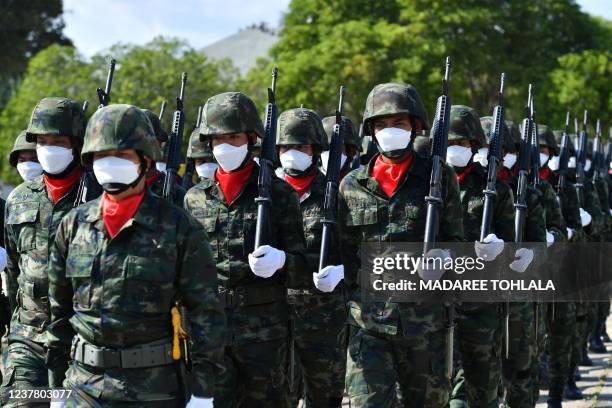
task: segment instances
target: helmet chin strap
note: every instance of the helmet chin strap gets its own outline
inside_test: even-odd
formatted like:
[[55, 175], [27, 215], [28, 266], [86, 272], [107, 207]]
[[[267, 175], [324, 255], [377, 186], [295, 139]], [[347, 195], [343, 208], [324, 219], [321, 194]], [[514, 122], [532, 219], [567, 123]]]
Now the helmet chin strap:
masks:
[[138, 176], [133, 182], [129, 184], [119, 183], [106, 183], [102, 185], [103, 189], [110, 195], [118, 195], [128, 190], [129, 188], [137, 186], [142, 179], [146, 175], [147, 171], [147, 163], [144, 157], [141, 152], [137, 151], [137, 154], [140, 160], [139, 169], [140, 171]]

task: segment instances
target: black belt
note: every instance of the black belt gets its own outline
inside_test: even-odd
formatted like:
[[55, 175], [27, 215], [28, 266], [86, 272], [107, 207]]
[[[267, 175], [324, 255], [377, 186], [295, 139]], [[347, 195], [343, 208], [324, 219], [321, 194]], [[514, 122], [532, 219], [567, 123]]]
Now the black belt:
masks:
[[145, 368], [172, 364], [174, 361], [172, 357], [172, 343], [161, 343], [158, 341], [124, 349], [115, 349], [102, 347], [98, 347], [87, 342], [79, 336], [76, 336], [73, 342], [71, 353], [71, 359], [90, 366], [109, 369], [110, 368]]
[[219, 297], [221, 302], [225, 308], [231, 308], [241, 306], [247, 306], [264, 304], [286, 299], [286, 290], [283, 286], [275, 285], [273, 286], [264, 286], [242, 287], [229, 288], [221, 286], [219, 286]]

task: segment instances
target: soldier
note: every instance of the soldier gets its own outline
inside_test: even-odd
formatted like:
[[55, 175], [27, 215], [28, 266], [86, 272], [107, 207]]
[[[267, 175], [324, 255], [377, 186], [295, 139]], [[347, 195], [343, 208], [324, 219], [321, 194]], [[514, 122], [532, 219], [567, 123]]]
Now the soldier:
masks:
[[[458, 357], [460, 358], [460, 369], [454, 380], [455, 385], [451, 397], [451, 407], [456, 406], [463, 407], [466, 399], [468, 406], [481, 407], [496, 407], [498, 387], [501, 380], [501, 305], [497, 303], [464, 303], [456, 307]], [[487, 175], [487, 138], [491, 130], [491, 117], [479, 119], [474, 109], [463, 105], [453, 105], [450, 114], [449, 146], [447, 152], [447, 164], [453, 167], [457, 175], [463, 212], [463, 227], [466, 242], [479, 242], [483, 208], [483, 191], [486, 187]], [[503, 242], [514, 242], [514, 217], [513, 196], [509, 185], [500, 179], [496, 184], [496, 195], [494, 203], [490, 235], [481, 243], [477, 244], [476, 255], [491, 263], [503, 252]]]
[[[63, 377], [48, 378], [44, 346], [46, 338], [45, 328], [49, 322], [49, 310], [47, 266], [50, 246], [61, 220], [74, 205], [79, 180], [83, 171], [79, 159], [85, 125], [85, 119], [80, 103], [66, 98], [50, 97], [41, 100], [34, 109], [26, 133], [27, 142], [36, 143], [37, 155], [44, 172], [43, 176], [22, 183], [8, 196], [5, 223], [5, 242], [8, 255], [7, 276], [7, 292], [12, 310], [17, 309], [13, 314], [8, 341], [8, 360], [2, 389], [31, 389], [36, 387], [59, 386]], [[4, 406], [13, 406], [14, 402], [3, 401]]]
[[201, 181], [205, 179], [213, 179], [215, 171], [218, 167], [218, 165], [215, 161], [209, 144], [205, 142], [201, 142], [200, 139], [199, 127], [194, 129], [190, 136], [188, 149], [187, 152], [187, 158], [194, 161], [196, 172]]
[[[322, 235], [322, 222], [326, 187], [325, 176], [317, 170], [317, 160], [321, 153], [322, 140], [327, 138], [319, 117], [314, 110], [299, 108], [283, 112], [278, 120], [277, 145], [285, 180], [294, 188], [299, 197], [306, 243], [306, 255], [309, 271], [314, 272], [314, 279], [301, 289], [288, 289], [288, 300], [290, 307], [292, 330], [292, 341], [305, 385], [305, 407], [341, 407], [344, 388], [344, 380], [346, 364], [346, 323], [347, 313], [344, 286], [340, 283], [342, 273], [336, 275], [334, 271], [344, 267], [327, 267], [318, 273], [319, 258]], [[339, 241], [336, 233], [332, 247], [335, 251], [330, 254], [330, 265], [340, 264]]]
[[36, 143], [26, 141], [26, 131], [24, 130], [19, 134], [9, 155], [9, 163], [12, 167], [16, 168], [23, 181], [31, 180], [41, 175], [43, 170], [37, 158], [36, 151]]
[[[341, 165], [341, 170], [340, 174], [342, 178], [351, 171], [351, 164], [362, 148], [362, 144], [354, 124], [349, 117], [343, 116], [344, 128], [344, 143], [342, 148]], [[333, 128], [336, 122], [336, 116], [329, 116], [322, 119], [322, 121], [327, 137], [322, 141], [323, 145], [323, 151], [321, 154], [321, 170], [323, 174], [326, 174], [327, 165], [329, 156], [329, 143], [331, 143]]]
[[[49, 354], [58, 360], [70, 358], [72, 362], [63, 385], [73, 391], [66, 406], [100, 406], [127, 403], [150, 407], [184, 406], [186, 392], [193, 394], [188, 406], [196, 405], [214, 394], [214, 370], [221, 359], [225, 333], [225, 320], [218, 296], [214, 265], [205, 231], [181, 209], [165, 201], [146, 188], [145, 175], [161, 155], [151, 124], [141, 110], [135, 106], [118, 104], [100, 108], [89, 121], [82, 153], [83, 163], [92, 164], [96, 177], [105, 190], [103, 196], [73, 210], [61, 221], [51, 253], [49, 267], [49, 293], [52, 318], [47, 330]], [[191, 325], [192, 389], [185, 389], [177, 356], [173, 356], [173, 330], [171, 310], [176, 301], [186, 307]]]
[[[364, 116], [364, 135], [372, 136], [380, 153], [375, 154], [368, 165], [350, 173], [341, 182], [339, 200], [339, 224], [341, 231], [342, 263], [345, 267], [345, 281], [350, 291], [349, 314], [350, 334], [347, 357], [347, 387], [352, 406], [390, 407], [398, 401], [405, 406], [439, 407], [447, 404], [451, 385], [445, 376], [446, 312], [443, 304], [383, 303], [365, 303], [361, 301], [361, 291], [358, 277], [360, 244], [364, 242], [423, 242], [426, 206], [425, 199], [429, 188], [431, 160], [412, 150], [412, 139], [416, 132], [430, 127], [426, 112], [415, 86], [399, 83], [386, 83], [375, 86], [367, 98]], [[439, 237], [440, 242], [459, 241], [463, 239], [462, 214], [456, 175], [450, 167], [445, 166], [443, 172], [444, 207], [440, 216]]]
[[[8, 332], [10, 322], [11, 312], [9, 303], [4, 291], [1, 277], [0, 279], [0, 339]], [[7, 265], [7, 254], [4, 248], [4, 219], [5, 201], [0, 197], [0, 272], [4, 271]], [[0, 371], [0, 382], [2, 379], [2, 375]], [[0, 352], [2, 348], [0, 340]]]
[[185, 198], [185, 207], [206, 229], [210, 238], [216, 263], [221, 299], [225, 306], [230, 334], [229, 343], [226, 347], [222, 369], [218, 374], [215, 395], [215, 403], [222, 407], [245, 406], [287, 407], [289, 401], [286, 378], [288, 322], [287, 288], [303, 288], [309, 284], [311, 271], [306, 270], [304, 236], [297, 194], [286, 182], [273, 177], [271, 185], [270, 221], [267, 245], [254, 249], [258, 190], [257, 183], [259, 168], [252, 158], [250, 150], [258, 137], [263, 138], [264, 132], [260, 117], [252, 100], [240, 92], [229, 92], [210, 97], [204, 107], [199, 140], [209, 143], [219, 167], [215, 173], [214, 179], [204, 180], [189, 190]]

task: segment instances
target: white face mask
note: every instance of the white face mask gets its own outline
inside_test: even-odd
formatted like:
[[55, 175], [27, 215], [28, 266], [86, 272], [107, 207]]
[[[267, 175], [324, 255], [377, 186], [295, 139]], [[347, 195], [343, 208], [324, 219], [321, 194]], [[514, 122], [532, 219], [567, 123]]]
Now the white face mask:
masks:
[[560, 163], [560, 156], [552, 156], [548, 162], [548, 166], [552, 171], [556, 171], [559, 169]]
[[215, 163], [203, 163], [195, 167], [197, 173], [200, 178], [211, 179], [213, 179], [214, 175], [215, 172], [218, 167], [219, 166]]
[[516, 164], [517, 159], [517, 155], [513, 153], [507, 153], [504, 155], [503, 162], [503, 166], [509, 170]]
[[568, 168], [576, 168], [576, 158], [573, 156], [569, 158], [568, 163]]
[[227, 143], [223, 143], [213, 148], [213, 154], [217, 162], [222, 169], [227, 172], [230, 172], [238, 168], [244, 161], [248, 153], [248, 144], [246, 143], [237, 147]]
[[280, 154], [280, 159], [281, 165], [283, 169], [290, 169], [299, 171], [303, 171], [309, 168], [312, 164], [312, 156], [297, 150], [292, 149]]
[[164, 162], [156, 162], [155, 165], [156, 169], [160, 172], [165, 172], [166, 170], [167, 164]]
[[139, 176], [139, 164], [133, 162], [129, 160], [112, 156], [108, 156], [103, 158], [95, 160], [93, 163], [93, 168], [96, 178], [101, 185], [110, 184], [118, 184], [129, 185], [136, 181]]
[[488, 150], [487, 146], [482, 148], [478, 149], [478, 151], [474, 156], [473, 161], [479, 163], [483, 166], [481, 167], [486, 167], [488, 164]]
[[72, 149], [56, 146], [37, 146], [36, 150], [38, 159], [44, 171], [49, 174], [58, 174], [63, 172], [72, 162], [74, 158]]
[[382, 152], [389, 152], [397, 150], [405, 149], [408, 145], [410, 141], [411, 137], [411, 132], [405, 130], [400, 128], [395, 128], [385, 128], [380, 130], [375, 133], [375, 138], [378, 144], [379, 148]]
[[[325, 173], [326, 175], [329, 158], [329, 151], [325, 151], [321, 153], [321, 170], [324, 175]], [[347, 156], [343, 153], [342, 152], [341, 157], [340, 169], [342, 169], [347, 159]]]
[[540, 166], [542, 169], [546, 163], [549, 159], [549, 155], [541, 153], [540, 152], [539, 157]]
[[26, 162], [21, 162], [17, 164], [17, 170], [24, 181], [30, 180], [42, 174], [43, 170], [41, 165], [37, 162], [28, 161]]
[[455, 145], [447, 147], [447, 153], [446, 160], [448, 164], [454, 167], [466, 167], [472, 156], [472, 152], [471, 148]]
[[588, 172], [591, 168], [592, 163], [590, 159], [586, 159], [585, 165], [584, 167], [584, 171]]

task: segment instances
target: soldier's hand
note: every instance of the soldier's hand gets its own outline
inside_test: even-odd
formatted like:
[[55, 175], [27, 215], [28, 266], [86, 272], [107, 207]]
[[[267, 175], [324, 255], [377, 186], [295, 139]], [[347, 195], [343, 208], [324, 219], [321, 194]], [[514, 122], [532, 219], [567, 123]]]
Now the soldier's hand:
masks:
[[50, 408], [63, 408], [65, 405], [65, 401], [52, 401], [50, 404]]
[[582, 226], [584, 227], [588, 226], [591, 222], [592, 221], [592, 217], [587, 211], [582, 208], [579, 209], [581, 221]]
[[7, 255], [6, 250], [2, 247], [0, 247], [0, 271], [2, 271], [6, 268], [7, 264]]
[[526, 270], [533, 260], [534, 256], [533, 250], [526, 248], [519, 248], [515, 253], [515, 260], [508, 266], [513, 270], [517, 272], [522, 273]]
[[445, 249], [435, 248], [430, 250], [424, 255], [423, 260], [419, 265], [418, 270], [418, 275], [424, 280], [436, 280], [440, 279], [446, 270], [443, 265], [452, 260], [449, 249]]
[[552, 233], [547, 230], [546, 233], [547, 248], [551, 246], [554, 242], [555, 241], [554, 236]]
[[344, 279], [344, 265], [329, 265], [320, 271], [313, 274], [313, 281], [316, 288], [323, 292], [332, 292], [336, 287], [341, 280]]
[[477, 256], [483, 259], [488, 262], [495, 260], [504, 249], [504, 241], [496, 236], [495, 234], [488, 234], [482, 242], [475, 242], [475, 251]]
[[204, 398], [196, 397], [192, 395], [186, 406], [186, 408], [213, 408], [213, 398]]
[[268, 245], [263, 245], [258, 248], [248, 256], [249, 264], [251, 269], [254, 274], [260, 277], [267, 278], [273, 276], [275, 272], [284, 266], [286, 258], [285, 252], [277, 249]]
[[568, 240], [571, 240], [573, 236], [574, 235], [573, 230], [572, 228], [566, 227], [567, 232]]

